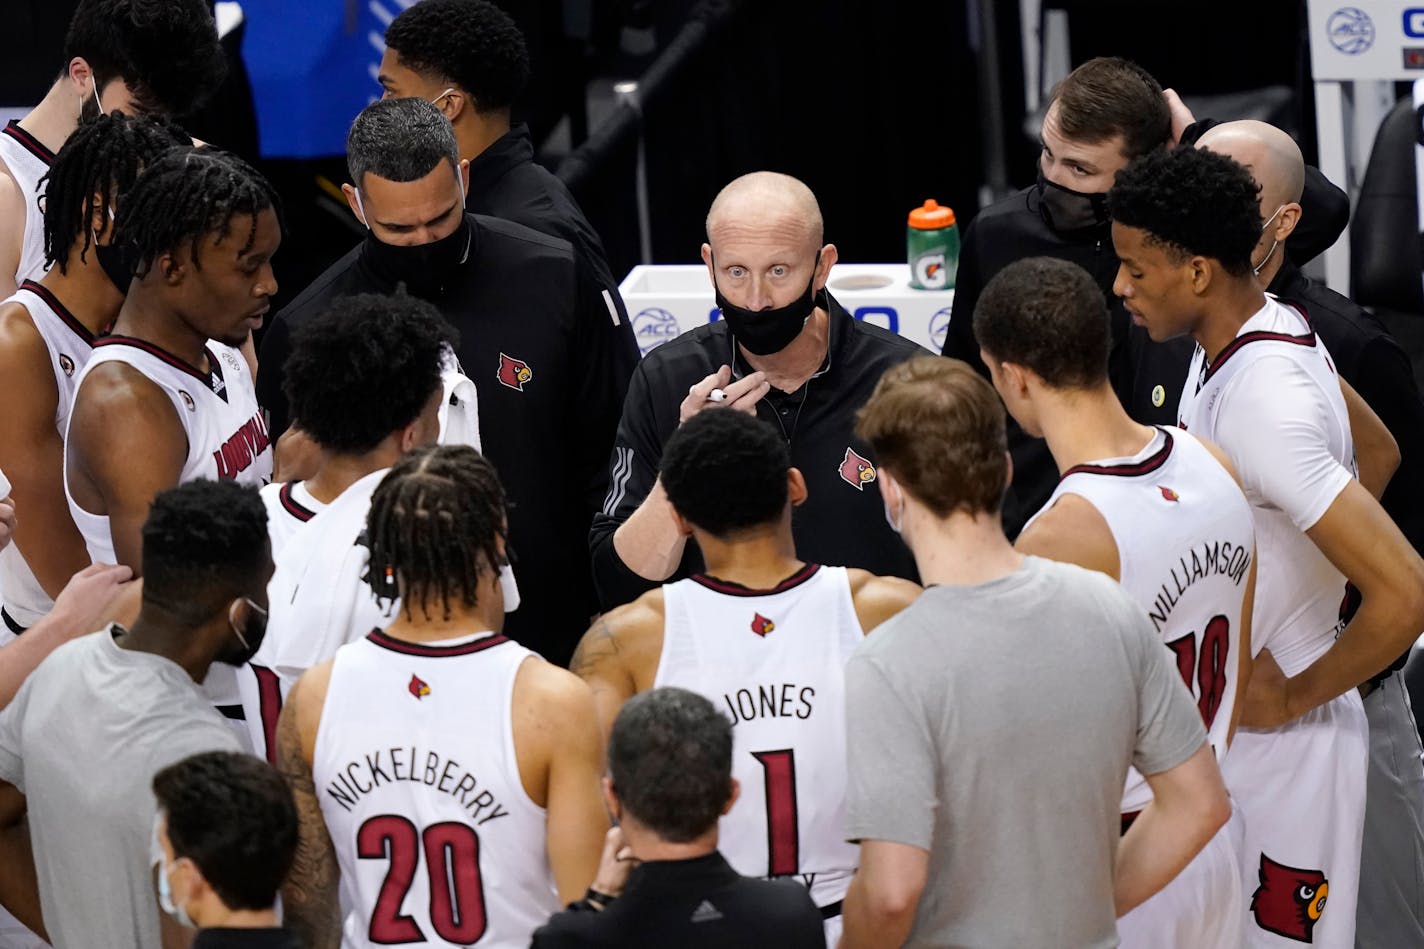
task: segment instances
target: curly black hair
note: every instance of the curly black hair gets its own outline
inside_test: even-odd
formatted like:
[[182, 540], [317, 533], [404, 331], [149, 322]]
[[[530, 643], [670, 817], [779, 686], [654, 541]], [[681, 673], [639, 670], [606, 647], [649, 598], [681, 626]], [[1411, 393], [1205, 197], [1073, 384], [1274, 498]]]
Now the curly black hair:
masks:
[[504, 562], [496, 542], [506, 537], [506, 495], [493, 465], [473, 448], [463, 445], [432, 445], [410, 451], [383, 478], [372, 496], [366, 532], [370, 549], [368, 582], [379, 601], [390, 601], [393, 584], [401, 596], [403, 614], [412, 621], [417, 606], [427, 622], [438, 612], [448, 621], [452, 605], [476, 606], [481, 575]]
[[973, 331], [978, 344], [996, 359], [1027, 367], [1054, 388], [1088, 388], [1107, 381], [1110, 340], [1110, 320], [1104, 295], [1092, 277], [1079, 265], [1055, 258], [1033, 257], [1016, 261], [997, 273], [984, 288], [973, 311]]
[[477, 112], [507, 111], [524, 89], [529, 73], [529, 60], [524, 37], [510, 16], [487, 0], [422, 0], [396, 17], [387, 29], [385, 41], [388, 48], [395, 51], [401, 63], [415, 72], [453, 82], [472, 97]]
[[61, 273], [67, 273], [68, 258], [74, 246], [82, 239], [79, 261], [84, 262], [93, 237], [94, 211], [107, 208], [112, 214], [122, 197], [136, 181], [144, 167], [173, 148], [192, 144], [186, 132], [162, 119], [126, 116], [116, 112], [83, 122], [65, 142], [42, 180], [45, 184], [44, 241], [46, 264], [58, 266]]
[[659, 475], [670, 502], [682, 517], [715, 537], [725, 538], [745, 530], [773, 523], [781, 517], [788, 500], [787, 472], [790, 466], [789, 448], [781, 433], [764, 421], [741, 412], [709, 409], [684, 422], [665, 442]]
[[1217, 260], [1228, 273], [1241, 278], [1251, 272], [1251, 256], [1263, 228], [1259, 205], [1260, 187], [1244, 167], [1229, 157], [1207, 150], [1185, 146], [1169, 151], [1148, 153], [1120, 172], [1108, 196], [1109, 212], [1116, 223], [1146, 231], [1151, 241], [1162, 246], [1179, 258], [1198, 255]]
[[81, 56], [94, 72], [96, 89], [113, 80], [122, 80], [143, 110], [184, 116], [194, 111], [218, 89], [228, 69], [212, 15], [205, 0], [80, 0], [70, 23], [64, 45], [64, 63]]
[[152, 789], [166, 820], [166, 831], [175, 859], [190, 858], [223, 904], [230, 910], [270, 910], [295, 856], [298, 834], [298, 819], [292, 794], [280, 773], [265, 761], [248, 754], [214, 751], [192, 755], [158, 771], [152, 779]]
[[193, 480], [157, 494], [142, 529], [143, 602], [157, 604], [173, 615], [203, 620], [215, 606], [260, 589], [266, 583], [265, 569], [270, 562], [266, 509], [256, 490], [230, 481]]
[[295, 332], [291, 353], [285, 365], [283, 386], [295, 420], [325, 451], [357, 455], [374, 450], [389, 435], [416, 420], [434, 392], [441, 388], [441, 361], [447, 345], [454, 345], [454, 331], [432, 304], [403, 293], [393, 295], [361, 294], [340, 298]]
[[281, 223], [280, 198], [267, 180], [240, 158], [208, 147], [171, 150], [144, 170], [117, 211], [116, 236], [132, 254], [137, 276], [142, 276], [161, 255], [174, 252], [187, 243], [194, 268], [201, 269], [200, 246], [207, 237], [214, 244], [229, 235], [235, 217], [250, 216], [246, 241], [238, 255], [247, 253], [255, 239], [259, 212], [274, 209]]

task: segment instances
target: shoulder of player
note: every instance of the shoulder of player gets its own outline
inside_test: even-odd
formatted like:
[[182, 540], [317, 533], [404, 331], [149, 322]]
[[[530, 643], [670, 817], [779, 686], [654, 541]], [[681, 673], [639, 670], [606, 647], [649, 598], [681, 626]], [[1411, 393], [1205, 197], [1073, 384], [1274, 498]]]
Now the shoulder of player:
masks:
[[858, 568], [847, 568], [847, 577], [855, 610], [864, 630], [868, 632], [913, 603], [924, 590], [918, 585], [904, 578], [879, 576]]
[[313, 752], [334, 665], [334, 659], [330, 659], [308, 668], [293, 685], [283, 703], [284, 715], [292, 716], [305, 755], [309, 758]]
[[[0, 375], [7, 379], [15, 378], [19, 374], [36, 375], [49, 375], [49, 365], [48, 347], [28, 308], [16, 301], [0, 305]], [[12, 387], [11, 396], [18, 390]]]
[[513, 711], [517, 721], [523, 721], [551, 747], [577, 741], [598, 728], [598, 716], [590, 686], [577, 675], [534, 654], [524, 661], [516, 674], [513, 696]]
[[570, 669], [583, 679], [614, 667], [632, 677], [649, 661], [655, 662], [662, 647], [665, 617], [664, 590], [657, 588], [647, 592], [632, 602], [611, 610], [599, 617], [581, 639], [570, 663]]
[[76, 392], [74, 409], [77, 418], [81, 413], [98, 412], [106, 415], [134, 410], [151, 410], [160, 405], [172, 406], [162, 386], [149, 377], [137, 366], [118, 360], [107, 360], [87, 370], [80, 387]]
[[[1186, 437], [1194, 438], [1231, 477], [1239, 487], [1240, 483], [1240, 477], [1234, 465], [1227, 454], [1213, 442], [1202, 437], [1187, 434]], [[1181, 435], [1185, 433], [1178, 432], [1173, 434]]]
[[1018, 537], [1014, 546], [1021, 553], [1055, 561], [1070, 563], [1117, 578], [1120, 569], [1119, 552], [1108, 523], [1096, 506], [1080, 495], [1065, 492], [1051, 507], [1036, 518]]

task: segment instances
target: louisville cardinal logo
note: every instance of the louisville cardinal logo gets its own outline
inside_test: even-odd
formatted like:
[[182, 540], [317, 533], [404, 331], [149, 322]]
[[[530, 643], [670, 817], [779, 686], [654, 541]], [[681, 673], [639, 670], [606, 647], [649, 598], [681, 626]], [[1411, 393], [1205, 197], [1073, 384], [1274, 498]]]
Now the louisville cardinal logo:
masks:
[[1180, 502], [1180, 495], [1169, 487], [1159, 485], [1158, 487], [1161, 494], [1164, 499], [1170, 502]]
[[515, 390], [522, 391], [525, 384], [531, 381], [533, 373], [528, 364], [523, 361], [509, 356], [501, 351], [497, 377], [499, 382], [504, 385]]
[[839, 469], [840, 477], [859, 491], [863, 491], [864, 485], [873, 482], [877, 479], [877, 471], [870, 461], [848, 447]]
[[1328, 894], [1328, 882], [1321, 871], [1293, 868], [1272, 860], [1262, 853], [1259, 874], [1260, 884], [1253, 894], [1250, 908], [1258, 924], [1262, 929], [1299, 942], [1312, 943], [1314, 927], [1324, 912]]
[[412, 675], [408, 687], [409, 692], [415, 697], [419, 699], [431, 694], [431, 690], [427, 683], [422, 680], [416, 675]]
[[750, 626], [751, 630], [759, 636], [764, 637], [775, 630], [775, 623], [771, 620], [758, 613], [753, 616]]

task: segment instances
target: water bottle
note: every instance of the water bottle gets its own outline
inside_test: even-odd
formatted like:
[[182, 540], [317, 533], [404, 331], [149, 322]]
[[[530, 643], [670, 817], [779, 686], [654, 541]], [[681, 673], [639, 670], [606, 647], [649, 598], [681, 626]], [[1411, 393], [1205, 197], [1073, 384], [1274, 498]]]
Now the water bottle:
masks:
[[909, 213], [907, 232], [907, 257], [910, 268], [910, 286], [917, 289], [942, 290], [953, 288], [960, 250], [960, 241], [954, 212], [951, 208], [940, 206], [935, 200], [931, 199]]

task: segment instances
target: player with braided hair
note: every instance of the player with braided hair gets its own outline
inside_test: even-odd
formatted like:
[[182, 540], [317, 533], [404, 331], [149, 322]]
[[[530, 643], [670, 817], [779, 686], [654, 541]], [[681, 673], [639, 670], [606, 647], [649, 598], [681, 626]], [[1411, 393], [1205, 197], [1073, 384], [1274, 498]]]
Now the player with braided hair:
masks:
[[[562, 903], [579, 899], [593, 878], [609, 823], [599, 795], [600, 741], [593, 699], [586, 684], [502, 635], [504, 604], [499, 568], [505, 557], [505, 495], [492, 464], [467, 446], [433, 446], [414, 450], [391, 469], [374, 493], [369, 516], [373, 588], [384, 598], [398, 593], [403, 604], [390, 621], [302, 676], [283, 711], [277, 737], [279, 766], [294, 789], [301, 825], [298, 855], [283, 892], [286, 922], [308, 947], [336, 947], [342, 938], [337, 881], [351, 898], [344, 926], [350, 944], [432, 941], [442, 945], [527, 946], [533, 931]], [[415, 867], [396, 901], [388, 900], [387, 875], [394, 866]]]
[[[141, 571], [142, 527], [154, 495], [165, 489], [200, 477], [260, 486], [271, 478], [272, 456], [265, 419], [256, 399], [252, 373], [240, 347], [260, 324], [278, 287], [270, 263], [282, 237], [274, 192], [264, 179], [240, 160], [210, 149], [175, 149], [148, 166], [117, 209], [117, 240], [131, 253], [134, 277], [111, 334], [95, 343], [93, 355], [78, 376], [65, 442], [64, 478], [70, 511], [94, 561], [120, 563]], [[204, 683], [208, 693], [230, 718], [241, 718], [236, 675], [222, 670]]]
[[42, 180], [57, 153], [83, 120], [110, 113], [188, 115], [215, 91], [227, 71], [207, 0], [79, 0], [64, 42], [64, 68], [42, 101], [27, 116], [0, 129], [0, 221], [8, 222], [0, 232], [0, 293], [9, 294], [22, 279], [39, 279], [47, 265], [43, 228], [45, 186]]
[[50, 271], [37, 281], [24, 281], [18, 291], [0, 305], [0, 378], [7, 380], [7, 397], [0, 406], [0, 466], [13, 484], [12, 495], [21, 511], [14, 543], [0, 555], [0, 619], [6, 624], [0, 638], [22, 631], [45, 615], [70, 577], [90, 563], [82, 538], [73, 525], [63, 493], [63, 432], [66, 427], [78, 371], [87, 363], [95, 339], [115, 321], [129, 281], [111, 224], [116, 206], [130, 190], [144, 167], [186, 139], [177, 128], [158, 121], [115, 113], [88, 122], [69, 138], [49, 169], [45, 241]]

